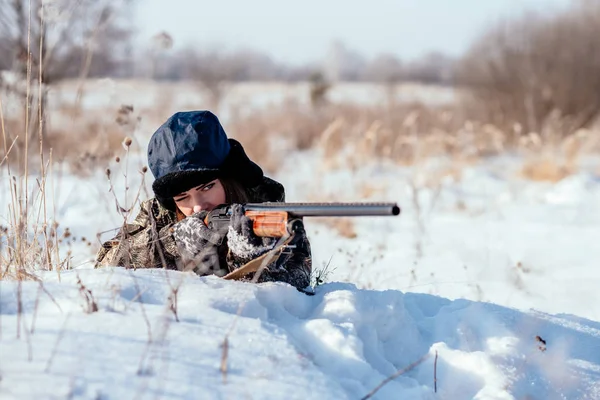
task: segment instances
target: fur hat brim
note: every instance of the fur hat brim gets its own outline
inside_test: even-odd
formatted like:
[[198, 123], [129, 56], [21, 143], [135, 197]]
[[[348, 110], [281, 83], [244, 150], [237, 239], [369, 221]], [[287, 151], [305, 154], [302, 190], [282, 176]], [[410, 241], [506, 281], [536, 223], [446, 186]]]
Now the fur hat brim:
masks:
[[152, 189], [157, 197], [166, 198], [172, 198], [195, 187], [209, 182], [219, 177], [219, 170], [189, 170], [169, 174], [153, 182]]

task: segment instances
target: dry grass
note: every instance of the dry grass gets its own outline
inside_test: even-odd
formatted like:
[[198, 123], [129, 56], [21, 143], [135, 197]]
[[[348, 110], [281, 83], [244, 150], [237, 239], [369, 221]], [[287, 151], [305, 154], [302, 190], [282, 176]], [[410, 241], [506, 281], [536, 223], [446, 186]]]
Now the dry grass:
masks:
[[139, 121], [132, 106], [123, 105], [118, 109], [100, 116], [90, 118], [79, 110], [73, 109], [65, 110], [65, 114], [69, 116], [70, 122], [66, 128], [57, 128], [50, 131], [48, 135], [48, 148], [52, 148], [57, 160], [70, 162], [79, 165], [84, 164], [97, 166], [104, 164], [121, 150], [123, 139], [135, 129]]
[[559, 162], [555, 159], [547, 158], [541, 158], [536, 160], [532, 159], [525, 162], [521, 170], [522, 176], [530, 180], [537, 181], [542, 181], [557, 182], [569, 176], [575, 172], [574, 166], [566, 165]]
[[336, 231], [339, 236], [350, 239], [354, 239], [358, 237], [355, 229], [355, 225], [352, 219], [348, 218], [315, 218], [310, 221], [324, 225]]
[[[334, 159], [345, 146], [352, 144], [359, 148], [358, 155], [364, 158], [383, 157], [394, 159], [409, 164], [416, 158], [443, 154], [457, 145], [447, 139], [451, 133], [460, 129], [460, 118], [454, 115], [452, 110], [436, 110], [417, 104], [399, 106], [392, 110], [387, 107], [363, 107], [356, 105], [329, 105], [317, 111], [295, 103], [288, 102], [277, 108], [254, 114], [248, 117], [237, 117], [227, 127], [230, 132], [241, 140], [248, 149], [249, 153], [255, 156], [259, 162], [265, 161], [272, 153], [264, 151], [263, 140], [277, 138], [286, 142], [286, 151], [306, 150], [312, 148], [320, 148], [328, 159]], [[423, 152], [416, 155], [417, 149]]]
[[[58, 248], [59, 235], [57, 222], [51, 218], [47, 200], [51, 194], [47, 193], [48, 181], [51, 176], [52, 156], [46, 157], [43, 151], [42, 125], [30, 126], [29, 122], [33, 112], [28, 99], [24, 114], [25, 120], [22, 126], [6, 121], [4, 117], [4, 106], [0, 96], [0, 128], [2, 135], [4, 155], [3, 160], [5, 176], [4, 185], [5, 195], [10, 196], [7, 225], [0, 234], [0, 279], [37, 279], [35, 272], [40, 269], [51, 270], [60, 270], [68, 260], [62, 259]], [[32, 140], [37, 131], [39, 142]], [[32, 93], [32, 88], [28, 87], [27, 94]], [[38, 174], [32, 174], [34, 166]], [[37, 121], [44, 120], [38, 116]], [[37, 109], [42, 110], [38, 103]], [[41, 98], [38, 92], [37, 100]]]
[[[397, 103], [374, 106], [328, 103], [317, 109], [291, 100], [245, 116], [235, 111], [229, 121], [224, 121], [226, 132], [241, 141], [250, 157], [258, 162], [268, 174], [276, 173], [286, 157], [297, 151], [317, 149], [324, 157], [323, 169], [348, 168], [355, 171], [368, 163], [385, 160], [403, 166], [419, 165], [433, 159], [443, 159], [459, 168], [465, 165], [483, 161], [489, 157], [509, 153], [523, 154], [524, 163], [522, 175], [528, 178], [557, 180], [578, 171], [579, 156], [600, 151], [598, 130], [580, 130], [570, 135], [563, 134], [571, 125], [568, 120], [555, 113], [544, 122], [539, 133], [526, 133], [518, 123], [504, 130], [493, 124], [474, 118], [473, 110], [466, 108], [462, 102], [435, 107], [416, 103], [408, 104]], [[139, 127], [141, 115], [160, 115], [159, 106], [154, 110], [134, 110], [128, 106], [104, 110], [84, 111], [74, 106], [64, 106], [50, 115], [45, 148], [52, 148], [54, 160], [67, 162], [73, 165], [73, 170], [83, 174], [98, 168], [104, 169], [108, 161], [120, 151], [123, 137]], [[16, 136], [22, 123], [6, 121], [8, 143]], [[12, 154], [24, 154], [18, 141]]]
[[[59, 270], [67, 267], [69, 259], [59, 255], [59, 244], [68, 239], [69, 231], [60, 229], [58, 222], [51, 217], [52, 212], [47, 205], [52, 194], [48, 192], [48, 181], [51, 177], [51, 157], [47, 160], [40, 154], [39, 176], [29, 175], [29, 168], [30, 158], [24, 158], [20, 169], [13, 167], [10, 158], [5, 159], [6, 163], [5, 172], [5, 193], [10, 196], [11, 201], [8, 207], [7, 224], [0, 233], [0, 279], [36, 279], [35, 272], [41, 270]], [[25, 170], [22, 174], [14, 173], [20, 170]], [[6, 135], [4, 139], [6, 144]]]
[[[122, 106], [117, 110], [104, 112], [94, 115], [74, 107], [64, 107], [54, 114], [64, 120], [55, 127], [50, 119], [43, 145], [43, 150], [47, 158], [52, 151], [53, 161], [58, 162], [65, 162], [71, 165], [73, 172], [83, 175], [88, 174], [99, 168], [104, 168], [110, 159], [114, 158], [122, 149], [122, 140], [136, 128], [139, 120], [131, 106]], [[15, 143], [8, 157], [17, 168], [23, 166], [26, 154], [24, 140], [20, 140], [24, 127], [24, 122], [8, 118], [5, 122], [5, 131], [7, 143]], [[30, 144], [27, 153], [38, 152], [40, 147], [34, 142], [34, 147]]]
[[[32, 24], [30, 18], [27, 28], [27, 53], [24, 106], [22, 124], [6, 121], [4, 111], [4, 93], [0, 91], [0, 127], [3, 143], [3, 157], [2, 162], [6, 173], [5, 192], [10, 198], [7, 226], [0, 235], [0, 279], [38, 279], [35, 274], [39, 269], [60, 271], [68, 262], [69, 258], [64, 259], [59, 250], [59, 225], [53, 216], [48, 204], [53, 192], [48, 190], [48, 181], [52, 176], [52, 152], [44, 153], [45, 125], [45, 85], [42, 68], [37, 68], [37, 74], [34, 74], [34, 47], [39, 44], [38, 60], [43, 58], [45, 44], [41, 35], [39, 43], [31, 43]], [[43, 13], [38, 23], [43, 26]]]
[[396, 105], [392, 110], [388, 107], [370, 107], [346, 105], [329, 105], [317, 113], [305, 111], [299, 104], [287, 103], [280, 108], [273, 109], [244, 118], [238, 117], [228, 126], [228, 130], [241, 140], [250, 155], [269, 171], [275, 171], [286, 155], [297, 150], [316, 149], [322, 152], [325, 169], [349, 168], [355, 170], [375, 160], [386, 160], [403, 166], [424, 164], [433, 159], [446, 160], [444, 168], [427, 172], [428, 186], [437, 186], [441, 180], [448, 178], [460, 179], [461, 171], [465, 165], [484, 161], [489, 157], [510, 153], [521, 155], [523, 160], [522, 176], [534, 180], [546, 180], [557, 181], [578, 171], [580, 157], [600, 151], [600, 130], [579, 130], [569, 135], [564, 135], [564, 120], [558, 117], [546, 121], [540, 134], [533, 133], [523, 134], [521, 126], [515, 125], [508, 133], [491, 124], [468, 119], [459, 106], [439, 108], [428, 107], [418, 104]]
[[521, 175], [529, 180], [557, 182], [579, 171], [579, 162], [582, 155], [597, 153], [600, 149], [600, 136], [598, 132], [586, 130], [579, 130], [574, 133], [562, 138], [557, 134], [548, 134], [545, 139], [536, 134], [531, 134], [521, 138], [519, 147], [525, 160], [521, 169]]
[[[54, 184], [53, 167], [57, 161], [70, 163], [73, 173], [85, 175], [106, 167], [109, 159], [120, 159], [114, 154], [121, 154], [125, 148], [125, 163], [132, 140], [125, 135], [136, 128], [139, 120], [131, 106], [122, 106], [107, 117], [90, 118], [89, 113], [73, 108], [60, 109], [61, 118], [68, 118], [71, 130], [46, 129], [43, 136], [41, 127], [30, 127], [26, 122], [30, 117], [21, 121], [5, 119], [1, 112], [3, 148], [3, 168], [5, 193], [10, 199], [6, 225], [0, 228], [0, 279], [38, 279], [36, 273], [40, 271], [59, 271], [71, 268], [71, 243], [75, 241], [68, 227], [61, 227], [49, 205], [54, 203]], [[38, 141], [32, 142], [31, 132], [39, 131]], [[80, 241], [92, 245], [87, 239], [81, 237]], [[129, 211], [123, 207], [125, 219]], [[140, 195], [138, 190], [134, 203]]]

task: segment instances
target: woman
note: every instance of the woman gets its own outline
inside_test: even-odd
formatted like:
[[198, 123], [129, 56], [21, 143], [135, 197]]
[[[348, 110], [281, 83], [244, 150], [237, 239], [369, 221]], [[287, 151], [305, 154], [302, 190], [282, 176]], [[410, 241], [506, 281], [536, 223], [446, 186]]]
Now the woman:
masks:
[[[252, 222], [244, 214], [240, 204], [262, 202], [285, 202], [284, 188], [281, 184], [264, 176], [261, 168], [247, 157], [241, 144], [235, 140], [228, 139], [217, 117], [208, 110], [175, 113], [151, 137], [148, 148], [148, 162], [155, 179], [152, 186], [155, 197], [142, 203], [141, 211], [133, 223], [125, 225], [115, 238], [104, 243], [97, 256], [96, 266], [121, 266], [129, 268], [160, 268], [192, 270], [201, 275], [231, 276], [254, 260], [267, 259], [258, 274], [258, 282], [269, 281], [287, 282], [299, 289], [309, 286], [311, 269], [311, 250], [303, 226], [283, 246], [277, 239], [256, 237], [252, 229]], [[214, 232], [205, 225], [204, 220], [208, 212], [223, 204], [232, 204], [231, 223], [227, 232]], [[253, 273], [243, 275], [243, 279], [253, 279]]]

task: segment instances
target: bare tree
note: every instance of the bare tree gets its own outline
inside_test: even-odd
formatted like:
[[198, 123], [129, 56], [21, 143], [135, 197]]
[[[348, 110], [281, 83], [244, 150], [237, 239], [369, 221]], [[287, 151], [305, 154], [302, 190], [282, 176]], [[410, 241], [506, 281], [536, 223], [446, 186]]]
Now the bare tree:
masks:
[[[133, 0], [56, 0], [52, 1], [34, 0], [0, 0], [0, 36], [1, 42], [9, 45], [11, 49], [8, 53], [13, 70], [26, 73], [27, 61], [31, 63], [32, 76], [42, 64], [42, 73], [50, 80], [54, 80], [79, 76], [91, 53], [95, 59], [92, 64], [117, 66], [124, 56], [124, 45], [130, 37], [131, 29], [128, 22], [122, 18], [124, 14], [128, 16]], [[110, 69], [92, 66], [91, 73], [102, 74], [112, 73]]]
[[[11, 48], [11, 44], [7, 37], [0, 36], [0, 54], [3, 54], [4, 56], [0, 58], [0, 71], [10, 69], [11, 65], [11, 54], [12, 50]], [[0, 11], [0, 15], [2, 14]]]
[[517, 123], [524, 128], [521, 132], [541, 132], [547, 122], [559, 114], [562, 122], [561, 133], [566, 135], [593, 122], [600, 113], [600, 36], [600, 2], [581, 0], [575, 2], [571, 8], [549, 15], [528, 13], [517, 19], [506, 21], [491, 28], [475, 43], [460, 65], [457, 77], [459, 81], [472, 89], [474, 99], [484, 119], [502, 127], [510, 127]]
[[413, 61], [406, 66], [405, 73], [405, 77], [407, 80], [429, 84], [447, 84], [451, 83], [453, 66], [454, 60], [448, 56], [440, 52], [430, 52], [420, 58]]
[[230, 59], [235, 60], [233, 64], [238, 65], [235, 79], [249, 81], [266, 81], [283, 79], [285, 75], [284, 67], [274, 62], [270, 56], [259, 51], [251, 49], [242, 49], [232, 54]]
[[[141, 73], [145, 76], [149, 75], [158, 80], [175, 80], [188, 79], [198, 81], [203, 88], [212, 87], [217, 94], [217, 98], [221, 96], [227, 81], [304, 81], [309, 80], [312, 73], [319, 68], [314, 65], [306, 65], [294, 66], [275, 61], [269, 55], [254, 49], [240, 49], [229, 53], [215, 48], [207, 51], [200, 51], [195, 48], [189, 47], [175, 51], [161, 51], [159, 56], [154, 49], [149, 49], [145, 58], [154, 58], [157, 65], [153, 74], [150, 69], [154, 68], [146, 64], [138, 66]], [[222, 66], [226, 66], [224, 71], [214, 71]], [[215, 81], [221, 81], [221, 85], [214, 84]], [[153, 41], [153, 48], [157, 46]]]
[[232, 55], [215, 49], [200, 51], [189, 49], [185, 51], [186, 73], [187, 78], [197, 82], [200, 86], [208, 92], [210, 105], [213, 109], [217, 110], [222, 99], [231, 82], [238, 80], [243, 70], [243, 60]]
[[355, 81], [359, 79], [362, 71], [365, 69], [366, 62], [362, 55], [346, 46], [344, 43], [338, 40], [334, 40], [330, 45], [326, 59], [324, 60], [323, 73], [325, 79], [330, 82], [345, 81]]
[[404, 70], [401, 61], [396, 57], [390, 54], [381, 54], [373, 59], [366, 67], [363, 73], [362, 78], [368, 81], [377, 82], [384, 86], [386, 90], [388, 108], [394, 108], [396, 101], [396, 89], [399, 82], [404, 79]]
[[396, 83], [403, 79], [404, 73], [403, 66], [400, 60], [392, 54], [380, 54], [367, 64], [362, 75], [362, 78], [368, 81], [387, 83]]
[[[21, 81], [39, 85], [46, 87], [63, 78], [95, 76], [112, 73], [122, 61], [126, 54], [123, 48], [131, 32], [121, 17], [134, 0], [57, 0], [53, 1], [33, 0], [0, 0], [0, 47], [5, 55], [4, 68], [9, 68], [21, 77]], [[38, 105], [43, 108], [29, 114], [30, 119], [45, 115], [47, 99], [44, 89], [40, 101], [22, 93], [33, 109]], [[32, 120], [29, 127], [37, 127], [37, 120]], [[31, 128], [28, 135], [33, 136], [38, 132]], [[44, 121], [39, 121], [42, 125], [45, 129]], [[19, 91], [18, 87], [12, 89]]]
[[[164, 74], [164, 70], [167, 65], [166, 60], [166, 52], [172, 48], [174, 42], [172, 36], [166, 32], [163, 31], [153, 36], [150, 52], [150, 76], [153, 80]], [[159, 69], [159, 65], [164, 68]]]

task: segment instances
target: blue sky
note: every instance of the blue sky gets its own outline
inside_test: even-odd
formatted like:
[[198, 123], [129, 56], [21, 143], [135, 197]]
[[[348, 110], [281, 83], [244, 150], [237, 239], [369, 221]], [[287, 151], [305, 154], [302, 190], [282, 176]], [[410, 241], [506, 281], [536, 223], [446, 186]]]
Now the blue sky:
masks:
[[451, 55], [457, 55], [465, 50], [477, 34], [500, 17], [518, 13], [529, 9], [544, 10], [553, 9], [567, 4], [568, 0], [373, 0], [366, 1], [316, 0], [305, 0], [298, 2], [288, 2], [281, 0], [142, 0], [139, 4], [136, 16], [140, 43], [148, 43], [151, 36], [163, 30], [169, 32], [175, 38], [175, 46], [183, 46], [194, 43], [200, 46], [220, 46], [230, 50], [243, 47], [253, 48], [266, 52], [277, 60], [296, 64], [320, 60], [325, 56], [333, 41], [338, 40], [369, 58], [383, 52], [391, 53], [404, 59], [410, 59], [432, 50], [440, 50]]

